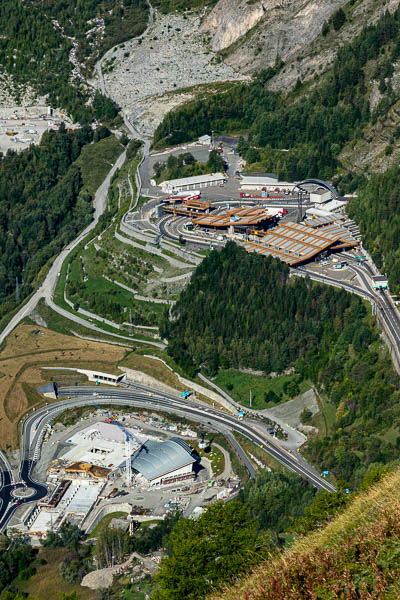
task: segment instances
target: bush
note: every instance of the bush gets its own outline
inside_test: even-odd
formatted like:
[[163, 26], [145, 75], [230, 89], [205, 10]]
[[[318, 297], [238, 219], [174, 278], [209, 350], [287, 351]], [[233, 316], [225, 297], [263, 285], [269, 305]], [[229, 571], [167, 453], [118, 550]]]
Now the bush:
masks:
[[309, 423], [311, 420], [313, 415], [311, 411], [306, 407], [305, 407], [301, 413], [300, 416], [300, 421], [303, 423]]

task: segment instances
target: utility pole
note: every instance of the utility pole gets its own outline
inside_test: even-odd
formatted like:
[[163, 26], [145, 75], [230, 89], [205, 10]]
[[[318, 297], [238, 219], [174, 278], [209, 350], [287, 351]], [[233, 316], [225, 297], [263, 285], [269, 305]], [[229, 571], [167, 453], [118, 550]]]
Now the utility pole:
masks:
[[128, 435], [126, 438], [125, 446], [126, 456], [126, 477], [127, 487], [130, 487], [132, 478], [131, 459], [131, 441]]
[[297, 221], [299, 224], [302, 220], [303, 216], [302, 214], [303, 210], [302, 204], [303, 206], [303, 190], [299, 190], [298, 193], [298, 197], [297, 210], [298, 208], [297, 215]]
[[249, 393], [249, 398], [250, 408], [252, 408], [252, 393], [250, 388]]

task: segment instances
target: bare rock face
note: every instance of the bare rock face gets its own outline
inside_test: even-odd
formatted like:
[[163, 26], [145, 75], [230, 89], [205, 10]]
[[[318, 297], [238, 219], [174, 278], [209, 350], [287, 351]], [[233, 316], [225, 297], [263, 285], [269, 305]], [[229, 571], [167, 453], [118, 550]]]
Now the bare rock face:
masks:
[[[264, 15], [265, 7], [270, 2], [257, 1], [251, 4], [246, 0], [220, 0], [208, 16], [200, 29], [211, 36], [211, 47], [213, 51], [218, 51], [227, 48], [244, 35], [257, 24]], [[279, 3], [283, 0], [276, 0]]]
[[235, 42], [235, 46], [229, 50], [223, 61], [244, 73], [248, 73], [273, 65], [280, 59], [287, 61], [304, 49], [320, 34], [323, 22], [328, 20], [337, 9], [346, 4], [347, 0], [262, 0], [250, 3], [246, 0], [220, 0], [205, 20], [201, 29], [210, 36], [212, 50], [225, 50]]

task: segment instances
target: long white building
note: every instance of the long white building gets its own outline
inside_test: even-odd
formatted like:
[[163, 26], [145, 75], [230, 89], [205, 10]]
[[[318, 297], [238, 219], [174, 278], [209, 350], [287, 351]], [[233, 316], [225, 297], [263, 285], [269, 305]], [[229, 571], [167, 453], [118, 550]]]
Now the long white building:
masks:
[[292, 191], [295, 186], [295, 183], [285, 182], [279, 181], [276, 175], [272, 174], [265, 174], [253, 175], [243, 175], [240, 182], [241, 188], [243, 192], [255, 190], [260, 190], [273, 191], [277, 188], [281, 191]]
[[267, 186], [276, 185], [278, 182], [278, 177], [274, 174], [250, 174], [248, 175], [243, 175], [241, 181], [241, 185], [242, 189], [260, 189]]
[[213, 186], [222, 185], [227, 181], [225, 174], [221, 173], [216, 173], [212, 174], [208, 174], [165, 181], [160, 184], [160, 186], [164, 193], [174, 193], [184, 191], [195, 190]]

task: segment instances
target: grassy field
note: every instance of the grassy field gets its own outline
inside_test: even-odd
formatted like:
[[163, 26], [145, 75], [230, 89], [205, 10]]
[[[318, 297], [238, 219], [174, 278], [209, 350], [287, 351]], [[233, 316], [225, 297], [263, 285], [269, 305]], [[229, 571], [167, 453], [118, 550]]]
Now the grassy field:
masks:
[[75, 163], [80, 167], [83, 181], [84, 188], [93, 196], [103, 181], [123, 150], [123, 147], [115, 136], [112, 135], [96, 143], [87, 145], [83, 148], [81, 154]]
[[[36, 600], [58, 600], [60, 594], [64, 593], [69, 594], [75, 591], [77, 592], [79, 600], [98, 600], [98, 592], [85, 587], [82, 587], [78, 584], [68, 584], [59, 574], [59, 566], [68, 550], [61, 548], [41, 548], [35, 561], [34, 566], [37, 570], [36, 574], [31, 577], [26, 581], [17, 581], [16, 586], [17, 590], [31, 595]], [[48, 564], [40, 565], [40, 559], [44, 559]]]
[[206, 458], [210, 461], [213, 475], [214, 478], [219, 475], [224, 471], [225, 465], [225, 461], [223, 453], [212, 443], [211, 448], [207, 453], [205, 450], [199, 448], [198, 443], [191, 441], [189, 445], [194, 448], [201, 458]]
[[324, 394], [318, 394], [317, 397], [318, 405], [320, 410], [313, 417], [310, 424], [318, 429], [318, 436], [322, 438], [326, 437], [330, 432], [332, 427], [336, 421], [336, 407], [330, 403]]
[[[297, 381], [296, 375], [287, 375], [271, 378], [244, 373], [231, 369], [229, 370], [220, 370], [214, 379], [214, 383], [223, 389], [235, 400], [245, 406], [249, 406], [249, 395], [250, 389], [252, 394], [252, 408], [257, 409], [271, 408], [277, 404], [273, 402], [269, 402], [265, 400], [265, 394], [271, 391], [280, 397], [280, 402], [286, 402], [291, 397], [284, 393], [284, 386], [289, 382]], [[307, 391], [311, 386], [309, 382], [304, 381], [299, 384], [300, 393]]]
[[8, 336], [5, 346], [0, 353], [0, 368], [4, 376], [0, 378], [0, 433], [1, 447], [5, 449], [16, 445], [19, 441], [17, 437], [17, 426], [19, 418], [32, 406], [45, 401], [37, 393], [37, 388], [50, 380], [50, 374], [40, 369], [41, 366], [59, 366], [88, 368], [99, 367], [103, 370], [115, 372], [116, 367], [125, 355], [127, 349], [102, 343], [83, 340], [43, 328], [27, 324], [21, 324]]
[[121, 362], [121, 366], [141, 371], [153, 377], [178, 390], [185, 391], [186, 388], [179, 382], [178, 377], [159, 360], [150, 358], [134, 352], [130, 352]]

